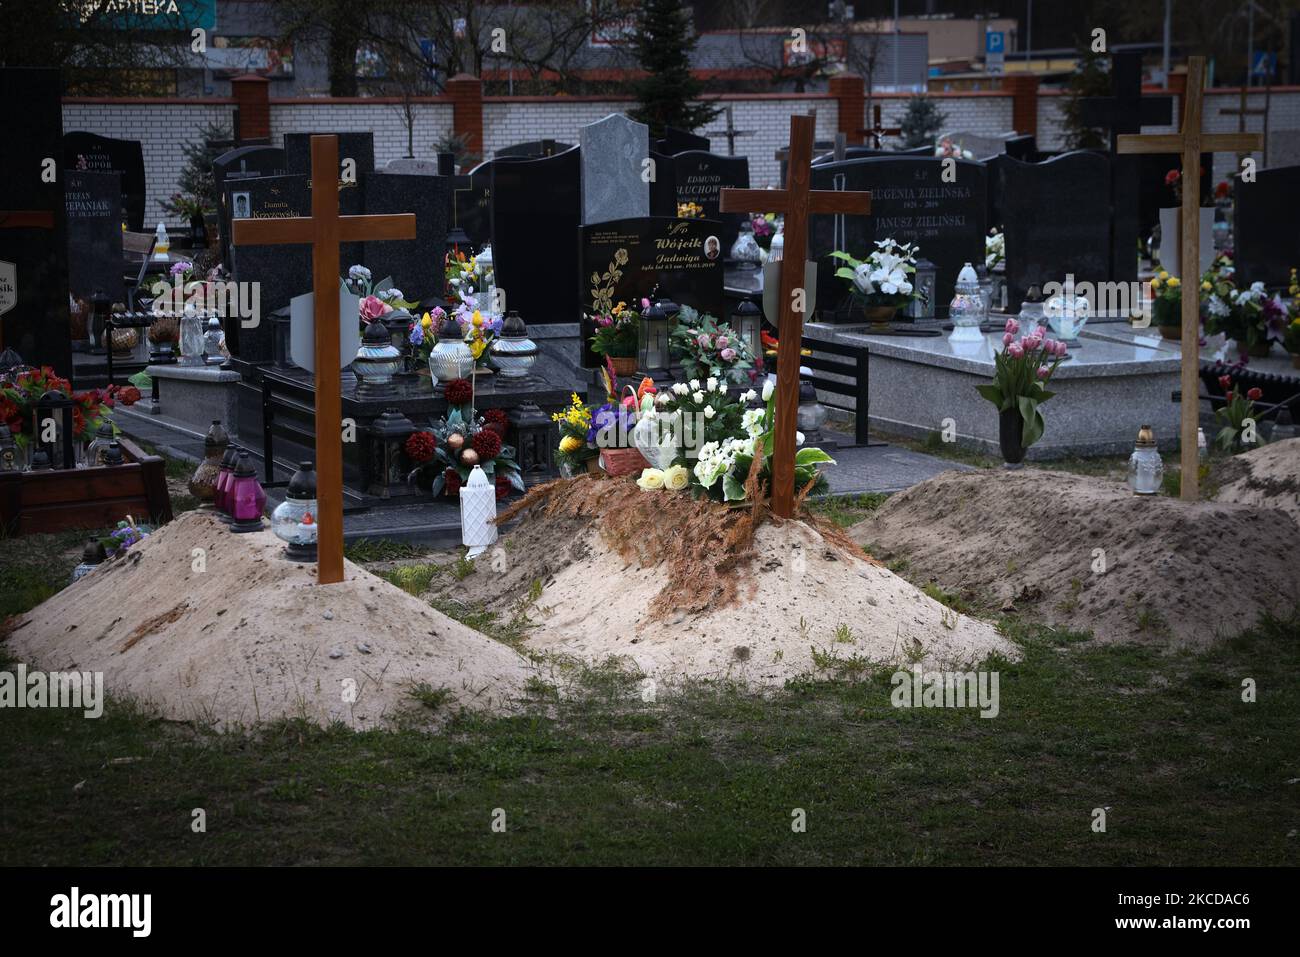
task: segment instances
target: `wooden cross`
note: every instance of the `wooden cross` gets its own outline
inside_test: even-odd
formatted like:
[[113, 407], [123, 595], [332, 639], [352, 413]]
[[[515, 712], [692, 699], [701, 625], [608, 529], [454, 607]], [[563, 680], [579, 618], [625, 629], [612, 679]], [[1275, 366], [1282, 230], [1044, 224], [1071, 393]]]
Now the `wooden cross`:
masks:
[[[1246, 116], [1264, 116], [1263, 129], [1264, 140], [1263, 159], [1265, 167], [1268, 163], [1267, 147], [1269, 102], [1269, 88], [1265, 87], [1265, 106], [1261, 108], [1248, 108], [1248, 96], [1250, 89], [1243, 85], [1240, 89], [1240, 100], [1239, 107], [1234, 109], [1222, 108], [1218, 112], [1223, 115], [1236, 115], [1238, 119], [1238, 133], [1246, 133]], [[1249, 154], [1238, 154], [1239, 160]]]
[[1199, 343], [1199, 180], [1186, 174], [1200, 168], [1200, 152], [1254, 151], [1260, 147], [1259, 134], [1209, 134], [1201, 132], [1205, 57], [1189, 57], [1182, 127], [1180, 134], [1119, 135], [1117, 147], [1120, 154], [1181, 154], [1184, 182], [1182, 191], [1181, 270], [1184, 291], [1181, 300], [1182, 337], [1181, 344], [1181, 499], [1193, 502], [1198, 497]]
[[232, 223], [232, 243], [241, 245], [311, 244], [313, 257], [315, 403], [318, 552], [318, 583], [325, 584], [343, 581], [342, 450], [339, 332], [339, 244], [343, 242], [415, 239], [417, 222], [413, 214], [339, 216], [337, 183], [339, 166], [337, 135], [315, 135], [311, 137], [312, 173], [312, 216], [259, 219], [235, 219]]
[[873, 148], [880, 150], [883, 136], [896, 136], [902, 133], [901, 127], [887, 128], [882, 125], [880, 104], [873, 104], [873, 127], [857, 131], [870, 137]]
[[[785, 190], [723, 188], [720, 192], [721, 212], [785, 213], [783, 260], [780, 267], [777, 380], [772, 471], [772, 509], [777, 516], [788, 519], [793, 515], [795, 442], [803, 316], [810, 291], [799, 288], [804, 284], [809, 215], [814, 214], [843, 213], [869, 214], [870, 192], [810, 190], [811, 166], [815, 126], [814, 117], [794, 115], [790, 119], [790, 153]], [[796, 295], [800, 293], [798, 307], [796, 311]]]

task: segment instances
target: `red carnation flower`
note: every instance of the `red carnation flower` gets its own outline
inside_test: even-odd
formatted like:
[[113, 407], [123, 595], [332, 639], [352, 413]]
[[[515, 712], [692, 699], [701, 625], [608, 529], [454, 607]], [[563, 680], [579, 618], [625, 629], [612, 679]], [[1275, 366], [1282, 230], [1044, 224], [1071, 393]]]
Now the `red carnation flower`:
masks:
[[484, 462], [493, 460], [500, 453], [502, 446], [502, 441], [500, 436], [494, 429], [484, 428], [473, 435], [470, 444]]
[[496, 499], [499, 501], [508, 497], [512, 490], [512, 486], [509, 479], [504, 475], [497, 475], [495, 481]]
[[462, 484], [459, 474], [454, 468], [448, 467], [444, 474], [445, 482], [444, 493], [449, 497], [458, 497]]
[[1253, 387], [1247, 391], [1247, 398], [1253, 401], [1257, 401], [1263, 397], [1262, 389], [1258, 387]]
[[427, 462], [433, 457], [436, 446], [436, 438], [432, 433], [425, 431], [418, 431], [411, 434], [407, 439], [404, 446], [407, 455], [413, 462], [420, 463]]
[[457, 406], [469, 403], [472, 397], [472, 385], [467, 379], [459, 378], [448, 382], [445, 389], [446, 398], [449, 405]]

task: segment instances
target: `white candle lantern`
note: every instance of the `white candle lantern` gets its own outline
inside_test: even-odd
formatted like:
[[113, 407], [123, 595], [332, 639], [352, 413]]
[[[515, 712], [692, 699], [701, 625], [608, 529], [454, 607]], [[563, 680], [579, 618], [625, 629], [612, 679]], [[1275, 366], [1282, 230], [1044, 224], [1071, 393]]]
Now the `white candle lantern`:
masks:
[[494, 523], [497, 514], [495, 485], [488, 480], [481, 467], [475, 466], [465, 484], [461, 487], [459, 495], [462, 527], [462, 543], [469, 548], [468, 557], [475, 558], [497, 540], [497, 529]]

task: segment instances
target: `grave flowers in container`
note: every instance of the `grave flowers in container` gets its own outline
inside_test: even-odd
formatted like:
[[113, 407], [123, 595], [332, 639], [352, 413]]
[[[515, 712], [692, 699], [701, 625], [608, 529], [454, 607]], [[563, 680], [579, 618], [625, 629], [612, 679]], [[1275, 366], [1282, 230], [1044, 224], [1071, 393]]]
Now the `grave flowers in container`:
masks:
[[587, 316], [595, 331], [590, 338], [592, 351], [607, 358], [612, 364], [616, 374], [625, 376], [635, 374], [637, 361], [638, 329], [638, 316], [635, 310], [627, 308], [626, 303], [621, 301], [613, 305], [608, 314], [594, 314]]
[[676, 326], [670, 334], [670, 346], [673, 354], [681, 363], [685, 376], [689, 379], [705, 379], [712, 377], [737, 384], [754, 383], [763, 360], [753, 355], [746, 341], [727, 324], [708, 314], [701, 314], [689, 306], [682, 306], [678, 314]]
[[875, 324], [887, 324], [901, 309], [922, 296], [914, 287], [918, 249], [912, 244], [901, 244], [890, 238], [875, 242], [875, 247], [864, 260], [860, 260], [845, 252], [837, 250], [830, 255], [848, 264], [837, 268], [835, 275], [847, 281], [853, 301], [862, 306], [868, 320]]
[[1221, 280], [1215, 283], [1207, 303], [1206, 330], [1210, 335], [1222, 334], [1236, 341], [1242, 354], [1257, 358], [1266, 357], [1271, 348], [1273, 338], [1282, 338], [1286, 310], [1275, 298], [1268, 295], [1263, 281], [1252, 283], [1250, 287], [1242, 289]]
[[1217, 382], [1224, 391], [1224, 404], [1214, 412], [1215, 419], [1222, 425], [1215, 438], [1215, 443], [1225, 452], [1239, 452], [1264, 444], [1264, 438], [1257, 430], [1258, 417], [1254, 403], [1263, 397], [1262, 390], [1256, 386], [1243, 392], [1239, 389], [1234, 389], [1231, 375], [1222, 375]]
[[440, 307], [436, 306], [431, 310], [427, 311], [408, 325], [407, 340], [410, 346], [412, 355], [416, 360], [415, 365], [417, 374], [429, 376], [429, 356], [437, 340], [437, 331], [446, 317], [446, 312]]
[[1027, 449], [1044, 434], [1045, 424], [1039, 405], [1055, 395], [1046, 386], [1066, 354], [1067, 348], [1062, 341], [1045, 339], [1041, 329], [1017, 338], [1020, 323], [1014, 317], [1006, 321], [1003, 338], [1003, 349], [995, 354], [995, 370], [993, 382], [976, 386], [977, 392], [996, 406], [999, 414], [999, 430], [1001, 451], [1008, 467], [1019, 467]]
[[132, 405], [140, 400], [141, 394], [137, 386], [129, 385], [74, 391], [69, 381], [57, 375], [49, 366], [22, 372], [9, 384], [0, 389], [0, 420], [8, 426], [15, 441], [20, 447], [26, 447], [34, 438], [33, 414], [38, 403], [47, 392], [61, 393], [73, 399], [72, 415], [74, 440], [85, 441], [92, 439], [104, 424], [111, 422], [112, 410], [116, 404]]
[[468, 379], [455, 379], [448, 382], [445, 393], [449, 407], [448, 414], [434, 423], [430, 428], [412, 433], [403, 447], [414, 468], [408, 475], [408, 483], [427, 484], [431, 495], [455, 498], [475, 466], [479, 466], [496, 486], [498, 498], [505, 497], [511, 489], [523, 491], [524, 485], [513, 447], [505, 445], [499, 416], [477, 416], [473, 406], [473, 387]]
[[592, 420], [592, 411], [576, 393], [572, 393], [570, 405], [560, 412], [551, 414], [552, 420], [557, 423], [560, 437], [555, 459], [562, 472], [570, 476], [594, 467], [599, 451], [593, 442], [589, 443], [588, 438]]
[[1167, 271], [1161, 270], [1151, 279], [1150, 286], [1152, 301], [1152, 321], [1157, 327], [1162, 337], [1171, 340], [1181, 339], [1181, 283], [1177, 276], [1171, 276]]

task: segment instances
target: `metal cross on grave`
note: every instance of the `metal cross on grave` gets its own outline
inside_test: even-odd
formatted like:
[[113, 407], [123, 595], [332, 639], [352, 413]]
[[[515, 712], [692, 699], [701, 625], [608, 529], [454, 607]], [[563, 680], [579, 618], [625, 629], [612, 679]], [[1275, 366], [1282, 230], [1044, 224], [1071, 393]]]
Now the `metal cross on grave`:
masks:
[[[1240, 89], [1240, 100], [1239, 105], [1236, 109], [1222, 108], [1218, 111], [1221, 115], [1234, 115], [1238, 117], [1238, 133], [1246, 133], [1246, 117], [1251, 116], [1263, 116], [1263, 165], [1268, 166], [1268, 147], [1270, 87], [1265, 87], [1265, 105], [1261, 108], [1248, 108], [1248, 100], [1249, 88], [1243, 85]], [[1249, 154], [1238, 154], [1239, 160]]]
[[343, 524], [342, 445], [339, 326], [339, 245], [343, 242], [414, 239], [416, 235], [416, 217], [409, 214], [339, 216], [337, 181], [339, 165], [337, 135], [315, 135], [311, 137], [312, 177], [312, 216], [233, 220], [232, 241], [234, 245], [312, 244], [314, 310], [315, 428], [317, 486], [318, 584], [343, 581]]
[[[1181, 154], [1183, 171], [1199, 170], [1201, 152], [1253, 151], [1260, 148], [1260, 134], [1207, 134], [1201, 131], [1205, 57], [1189, 57], [1187, 83], [1181, 132], [1172, 134], [1122, 135], [1118, 137], [1117, 150], [1123, 154]], [[1181, 499], [1193, 502], [1198, 496], [1199, 345], [1199, 295], [1184, 293], [1181, 298]], [[1200, 199], [1199, 178], [1185, 177], [1181, 210], [1181, 275], [1186, 278], [1199, 277], [1199, 213]], [[1184, 286], [1195, 293], [1198, 283], [1194, 281]]]
[[873, 104], [873, 125], [869, 128], [857, 131], [870, 137], [872, 147], [879, 150], [882, 145], [882, 137], [887, 136], [896, 136], [902, 133], [901, 127], [883, 127], [881, 116], [882, 112], [880, 104]]
[[728, 155], [735, 156], [735, 142], [737, 138], [755, 135], [756, 131], [748, 130], [739, 130], [734, 127], [733, 107], [729, 103], [725, 108], [726, 125], [722, 133], [727, 138], [728, 146]]
[[790, 153], [785, 190], [723, 188], [720, 193], [721, 212], [785, 213], [784, 251], [780, 269], [777, 374], [772, 472], [772, 510], [778, 517], [789, 518], [793, 515], [795, 444], [803, 315], [811, 291], [799, 288], [804, 284], [809, 218], [810, 214], [846, 213], [869, 214], [871, 206], [869, 192], [810, 190], [811, 165], [815, 126], [814, 117], [794, 115], [790, 119]]

